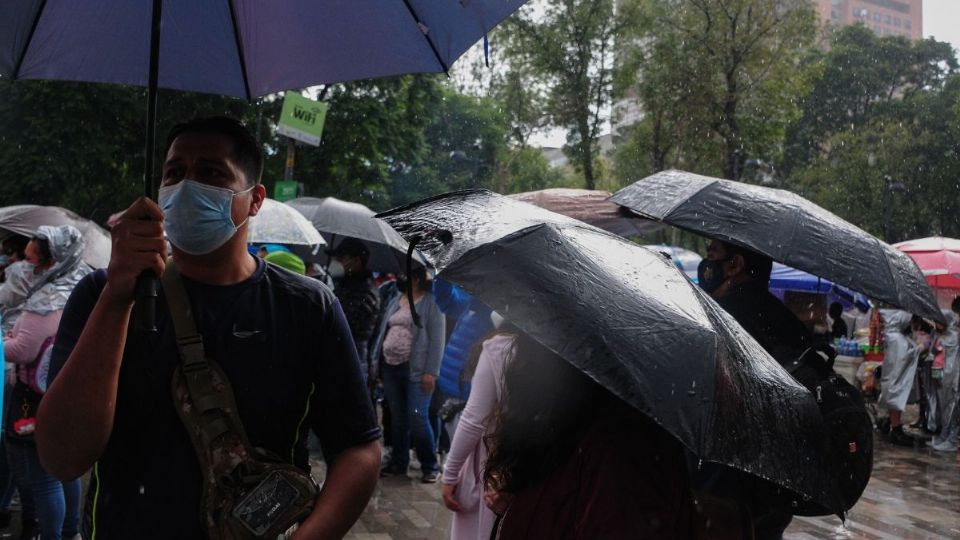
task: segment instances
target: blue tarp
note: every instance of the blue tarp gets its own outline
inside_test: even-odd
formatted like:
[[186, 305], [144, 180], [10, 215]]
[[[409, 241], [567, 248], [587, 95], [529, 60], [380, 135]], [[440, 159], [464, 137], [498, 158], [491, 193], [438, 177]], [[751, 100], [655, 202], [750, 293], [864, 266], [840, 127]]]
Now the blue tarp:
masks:
[[830, 281], [779, 263], [774, 263], [769, 286], [771, 291], [793, 291], [826, 294], [830, 297], [830, 301], [839, 301], [846, 308], [855, 306], [861, 307], [865, 310], [870, 308], [870, 302], [864, 295], [857, 293]]

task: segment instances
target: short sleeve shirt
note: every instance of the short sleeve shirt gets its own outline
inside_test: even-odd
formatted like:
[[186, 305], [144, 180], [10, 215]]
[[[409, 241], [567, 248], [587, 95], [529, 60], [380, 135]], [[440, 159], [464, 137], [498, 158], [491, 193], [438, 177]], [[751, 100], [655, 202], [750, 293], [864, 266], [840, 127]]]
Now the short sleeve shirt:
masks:
[[[316, 433], [328, 460], [347, 448], [379, 439], [380, 431], [360, 373], [356, 352], [343, 312], [333, 293], [323, 284], [258, 260], [257, 270], [247, 281], [228, 286], [206, 285], [183, 278], [207, 354], [218, 362], [231, 381], [242, 422], [252, 445], [266, 449], [300, 467], [308, 469], [307, 435], [310, 428]], [[113, 430], [105, 451], [93, 468], [83, 519], [83, 537], [98, 540], [121, 538], [194, 539], [207, 537], [201, 523], [201, 474], [192, 444], [174, 408], [171, 389], [173, 372], [179, 360], [172, 323], [162, 293], [157, 303], [157, 332], [143, 332], [130, 325], [121, 366]], [[78, 339], [107, 279], [102, 269], [79, 282], [65, 309], [52, 354], [50, 380], [60, 371]]]

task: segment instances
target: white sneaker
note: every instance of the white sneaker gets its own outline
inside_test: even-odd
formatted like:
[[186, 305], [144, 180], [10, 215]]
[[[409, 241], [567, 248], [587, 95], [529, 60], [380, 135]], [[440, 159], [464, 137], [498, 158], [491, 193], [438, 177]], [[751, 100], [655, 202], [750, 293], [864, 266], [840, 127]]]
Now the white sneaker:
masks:
[[956, 452], [958, 449], [958, 445], [955, 443], [951, 443], [948, 441], [944, 441], [930, 445], [933, 450], [941, 452]]

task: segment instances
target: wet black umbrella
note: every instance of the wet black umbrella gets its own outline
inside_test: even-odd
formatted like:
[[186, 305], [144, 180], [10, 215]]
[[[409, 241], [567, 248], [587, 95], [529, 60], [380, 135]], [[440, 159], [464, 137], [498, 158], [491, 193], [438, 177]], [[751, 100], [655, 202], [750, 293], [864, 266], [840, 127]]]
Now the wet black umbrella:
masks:
[[816, 503], [819, 511], [841, 512], [837, 491], [823, 458], [825, 426], [812, 395], [795, 381], [730, 317], [662, 255], [583, 223], [486, 191], [467, 191], [443, 195], [379, 215], [423, 252], [445, 279], [459, 285], [533, 337], [662, 426], [702, 460], [722, 464], [766, 480], [788, 491], [798, 504]]
[[766, 255], [779, 262], [841, 284], [876, 299], [938, 321], [944, 320], [933, 293], [919, 268], [907, 255], [828, 211], [791, 192], [670, 170], [647, 177], [615, 193], [611, 200], [645, 217], [738, 245]]

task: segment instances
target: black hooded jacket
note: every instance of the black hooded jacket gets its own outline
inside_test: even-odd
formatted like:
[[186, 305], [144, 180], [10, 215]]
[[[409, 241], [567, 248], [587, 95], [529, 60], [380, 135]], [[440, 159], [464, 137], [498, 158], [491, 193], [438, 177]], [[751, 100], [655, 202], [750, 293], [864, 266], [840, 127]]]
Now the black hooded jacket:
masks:
[[352, 272], [343, 277], [336, 286], [335, 293], [340, 302], [355, 342], [360, 343], [368, 341], [374, 332], [380, 307], [380, 298], [377, 289], [369, 272]]
[[717, 301], [768, 353], [782, 365], [786, 365], [800, 357], [811, 344], [812, 336], [804, 324], [777, 298], [770, 293], [764, 284], [743, 284], [732, 289], [724, 296]]

